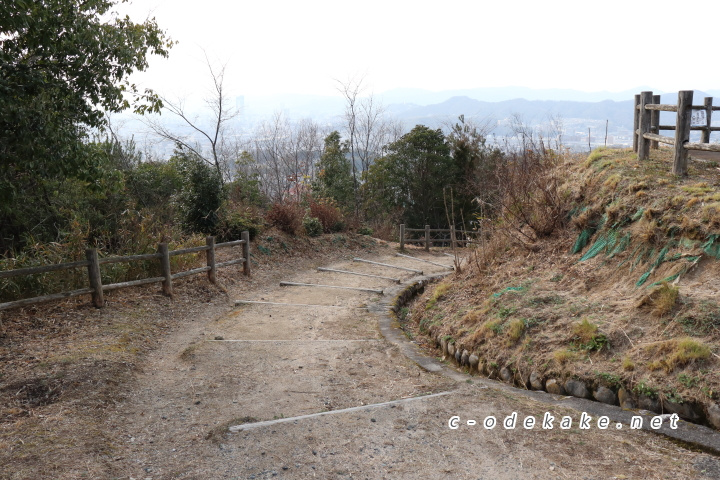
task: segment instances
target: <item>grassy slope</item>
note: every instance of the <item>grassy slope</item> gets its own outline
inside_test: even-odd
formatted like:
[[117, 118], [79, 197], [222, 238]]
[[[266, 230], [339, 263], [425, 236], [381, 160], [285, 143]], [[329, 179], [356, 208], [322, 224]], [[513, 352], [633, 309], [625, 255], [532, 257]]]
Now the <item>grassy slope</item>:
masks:
[[535, 244], [533, 250], [511, 245], [498, 234], [478, 251], [493, 259], [488, 267], [471, 259], [464, 272], [434, 287], [413, 308], [412, 316], [419, 330], [436, 338], [452, 339], [462, 349], [477, 353], [490, 374], [507, 365], [522, 382], [533, 370], [548, 378], [580, 377], [593, 385], [604, 385], [617, 390], [623, 385], [628, 391], [674, 402], [717, 401], [720, 390], [720, 376], [717, 371], [720, 348], [719, 245], [714, 234], [720, 234], [720, 170], [714, 162], [691, 162], [690, 176], [683, 179], [671, 175], [671, 157], [668, 151], [654, 151], [650, 161], [639, 162], [630, 150], [598, 150], [585, 161], [571, 160], [560, 167], [565, 183], [560, 187], [568, 203], [568, 226]]

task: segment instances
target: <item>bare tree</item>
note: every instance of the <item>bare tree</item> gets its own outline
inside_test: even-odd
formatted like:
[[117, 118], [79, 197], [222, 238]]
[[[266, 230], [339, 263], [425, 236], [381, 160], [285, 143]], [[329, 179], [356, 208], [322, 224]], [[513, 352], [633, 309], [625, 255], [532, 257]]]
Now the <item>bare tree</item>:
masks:
[[359, 116], [357, 124], [357, 131], [356, 140], [358, 147], [357, 151], [360, 158], [362, 171], [367, 172], [372, 161], [377, 157], [381, 146], [382, 138], [382, 125], [384, 109], [375, 99], [373, 95], [360, 100], [359, 109]]
[[289, 166], [292, 170], [291, 174], [295, 177], [298, 186], [303, 185], [314, 178], [314, 167], [322, 152], [323, 138], [320, 126], [309, 118], [298, 121], [298, 122], [291, 125], [289, 142], [287, 153], [291, 161]]
[[359, 100], [358, 105], [357, 122], [355, 139], [356, 143], [356, 152], [360, 160], [363, 173], [367, 172], [370, 166], [377, 158], [381, 157], [385, 146], [398, 140], [405, 132], [402, 124], [399, 120], [388, 118], [384, 107], [372, 93], [370, 95]]
[[291, 196], [300, 195], [305, 187], [313, 179], [315, 166], [321, 154], [323, 132], [319, 125], [308, 118], [292, 124], [282, 113], [276, 112], [270, 121], [265, 121], [258, 125], [247, 145], [246, 149], [255, 160], [263, 190], [268, 197], [275, 201], [282, 201]]
[[[230, 180], [231, 171], [237, 152], [227, 135], [230, 121], [239, 115], [239, 111], [232, 108], [223, 85], [226, 65], [214, 69], [206, 53], [205, 57], [212, 81], [211, 95], [204, 100], [211, 113], [210, 118], [203, 121], [196, 116], [192, 117], [186, 108], [183, 100], [172, 101], [166, 98], [162, 97], [164, 109], [181, 119], [185, 127], [190, 130], [190, 135], [183, 135], [171, 129], [156, 118], [150, 119], [147, 123], [154, 133], [163, 139], [168, 140], [192, 152], [215, 168], [223, 181]], [[196, 135], [200, 136], [200, 141], [195, 140]], [[202, 147], [203, 142], [207, 147]]]
[[346, 103], [344, 116], [347, 142], [349, 149], [353, 181], [353, 194], [355, 205], [355, 214], [358, 215], [360, 204], [358, 179], [361, 173], [366, 173], [374, 161], [383, 155], [383, 150], [385, 146], [399, 139], [404, 133], [404, 128], [400, 121], [387, 118], [384, 107], [373, 94], [363, 97], [359, 97], [364, 89], [363, 78], [352, 78], [345, 82], [338, 81], [338, 89], [345, 99]]
[[362, 90], [363, 77], [358, 80], [353, 78], [344, 83], [339, 81], [339, 85], [338, 89], [344, 97], [346, 101], [345, 116], [346, 125], [348, 136], [348, 142], [350, 149], [352, 174], [353, 178], [353, 192], [355, 216], [357, 217], [359, 213], [359, 204], [358, 185], [356, 161], [356, 147], [357, 141], [356, 139], [358, 112], [359, 107], [358, 102], [358, 96]]
[[250, 142], [249, 148], [258, 165], [262, 188], [270, 200], [283, 200], [288, 190], [285, 169], [283, 163], [283, 143], [287, 135], [288, 128], [286, 119], [279, 112], [274, 115], [270, 121], [264, 121], [256, 127]]

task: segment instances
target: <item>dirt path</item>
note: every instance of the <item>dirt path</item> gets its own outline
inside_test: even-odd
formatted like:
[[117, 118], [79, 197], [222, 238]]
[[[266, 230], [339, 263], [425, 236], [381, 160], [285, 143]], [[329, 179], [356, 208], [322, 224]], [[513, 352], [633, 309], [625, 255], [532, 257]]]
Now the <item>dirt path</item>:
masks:
[[[262, 304], [246, 304], [218, 317], [201, 317], [173, 335], [150, 356], [134, 390], [109, 418], [106, 426], [118, 440], [112, 469], [117, 478], [151, 479], [380, 478], [436, 478], [445, 473], [453, 478], [483, 479], [548, 478], [718, 478], [714, 458], [685, 450], [663, 438], [646, 432], [613, 429], [577, 429], [578, 412], [539, 404], [530, 399], [471, 381], [460, 382], [423, 370], [405, 357], [379, 334], [377, 316], [364, 308], [380, 300], [380, 294], [312, 287], [281, 287], [276, 283], [242, 291], [238, 286], [229, 292], [232, 298], [286, 304], [313, 304], [309, 306]], [[516, 411], [520, 422], [529, 414], [541, 419], [547, 410], [555, 416], [570, 415], [575, 421], [571, 430], [522, 429], [485, 429], [479, 424], [490, 414], [501, 420]], [[394, 285], [388, 280], [303, 269], [285, 279], [289, 281], [381, 289]], [[408, 279], [415, 275], [410, 272], [344, 260], [323, 267]], [[434, 273], [443, 268], [386, 253], [366, 258]], [[450, 257], [417, 251], [413, 255], [450, 265]], [[458, 414], [463, 422], [458, 430], [448, 428], [448, 420]], [[478, 420], [478, 426], [467, 426], [466, 419]]]

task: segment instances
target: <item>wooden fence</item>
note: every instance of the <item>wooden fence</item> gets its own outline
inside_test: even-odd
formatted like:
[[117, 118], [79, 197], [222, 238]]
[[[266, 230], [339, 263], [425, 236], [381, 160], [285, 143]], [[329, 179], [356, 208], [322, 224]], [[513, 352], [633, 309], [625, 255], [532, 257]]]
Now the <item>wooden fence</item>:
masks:
[[[243, 263], [243, 273], [248, 276], [250, 272], [249, 250], [250, 244], [248, 231], [243, 231], [240, 240], [216, 244], [214, 237], [206, 237], [206, 245], [170, 251], [167, 243], [159, 243], [157, 253], [126, 256], [120, 256], [100, 258], [95, 248], [86, 249], [86, 260], [75, 262], [26, 268], [14, 270], [0, 271], [0, 278], [4, 278], [77, 268], [87, 268], [90, 287], [71, 291], [13, 301], [0, 304], [0, 311], [12, 308], [24, 306], [86, 294], [92, 294], [92, 302], [95, 307], [100, 308], [104, 306], [103, 292], [110, 290], [161, 282], [163, 294], [173, 296], [172, 280], [192, 275], [207, 272], [210, 282], [216, 283], [217, 268]], [[148, 260], [159, 259], [162, 276], [106, 285], [102, 285], [100, 265], [106, 264]], [[172, 274], [170, 264], [170, 257], [180, 255], [201, 252], [206, 251], [207, 266]], [[230, 247], [242, 245], [243, 258], [219, 263], [215, 262], [215, 253], [217, 249]]]
[[[429, 225], [425, 225], [425, 229], [416, 229], [406, 228], [404, 224], [399, 224], [400, 249], [403, 250], [406, 243], [419, 243], [425, 245], [425, 250], [428, 251], [432, 245], [438, 243], [445, 244], [449, 244], [457, 246], [461, 244], [465, 245], [476, 242], [470, 240], [470, 235], [474, 233], [461, 230], [457, 230], [453, 225], [448, 229], [431, 229]], [[440, 238], [432, 238], [432, 233], [447, 233], [450, 237]], [[424, 233], [423, 238], [409, 238], [407, 233]]]
[[[693, 99], [693, 91], [679, 91], [677, 105], [660, 104], [660, 96], [650, 91], [643, 92], [635, 96], [633, 148], [641, 161], [649, 158], [649, 152], [651, 148], [658, 149], [658, 142], [673, 145], [675, 152], [673, 168], [673, 174], [687, 176], [687, 158], [689, 150], [698, 150], [720, 152], [720, 144], [710, 142], [710, 134], [714, 131], [720, 131], [720, 127], [712, 127], [712, 112], [720, 110], [720, 106], [713, 106], [713, 97], [705, 97], [703, 105], [692, 105]], [[676, 112], [676, 125], [660, 125], [660, 111]], [[702, 132], [700, 143], [690, 143], [690, 133], [694, 129]], [[659, 135], [662, 130], [675, 130], [675, 136], [671, 137]]]

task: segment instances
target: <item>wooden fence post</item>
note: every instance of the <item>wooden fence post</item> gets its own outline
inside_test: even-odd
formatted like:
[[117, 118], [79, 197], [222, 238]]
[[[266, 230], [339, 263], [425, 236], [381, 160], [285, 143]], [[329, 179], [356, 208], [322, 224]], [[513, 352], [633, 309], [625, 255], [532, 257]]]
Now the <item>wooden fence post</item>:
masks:
[[250, 244], [249, 231], [243, 231], [241, 234], [241, 239], [244, 241], [242, 249], [242, 253], [245, 260], [243, 264], [243, 272], [245, 276], [250, 276]]
[[[660, 110], [653, 110], [650, 115], [651, 127], [651, 132], [659, 135], [659, 128]], [[661, 100], [661, 95], [652, 95], [652, 104], [660, 104]], [[659, 142], [655, 140], [650, 142], [650, 148], [655, 150], [659, 149]]]
[[400, 224], [399, 228], [399, 232], [400, 240], [399, 238], [400, 244], [400, 250], [404, 252], [405, 236], [405, 224]]
[[703, 131], [701, 137], [701, 143], [710, 143], [710, 137], [712, 122], [712, 115], [713, 97], [705, 97], [704, 101], [704, 105], [706, 109], [706, 130]]
[[430, 227], [429, 225], [425, 225], [425, 250], [428, 251], [429, 251], [430, 247]]
[[689, 141], [691, 121], [691, 109], [693, 98], [693, 90], [688, 91], [680, 91], [678, 95], [678, 104], [676, 122], [675, 151], [675, 155], [673, 167], [673, 174], [681, 176], [687, 176], [687, 162], [688, 152], [683, 145]]
[[206, 244], [209, 248], [206, 251], [207, 266], [211, 268], [208, 271], [208, 277], [210, 282], [214, 284], [216, 283], [217, 272], [215, 258], [215, 238], [212, 236], [207, 236], [206, 239]]
[[88, 261], [88, 272], [90, 288], [93, 288], [92, 297], [92, 303], [97, 308], [102, 308], [104, 305], [104, 300], [99, 260], [97, 249], [91, 248], [86, 250], [86, 257]]
[[162, 288], [163, 294], [169, 297], [173, 297], [173, 292], [171, 268], [169, 253], [169, 248], [167, 243], [160, 243], [158, 246], [158, 251], [161, 256], [160, 258], [162, 275], [164, 279], [162, 283]]
[[639, 107], [640, 105], [641, 95], [637, 93], [634, 97], [634, 106], [633, 129], [633, 150], [636, 154], [638, 151], [638, 130], [640, 127], [640, 121], [639, 123], [640, 113]]
[[638, 138], [638, 160], [645, 160], [649, 159], [649, 153], [650, 141], [644, 137], [644, 134], [650, 133], [651, 119], [650, 111], [645, 109], [645, 106], [652, 103], [652, 91], [641, 92], [639, 122], [640, 120], [640, 132]]

